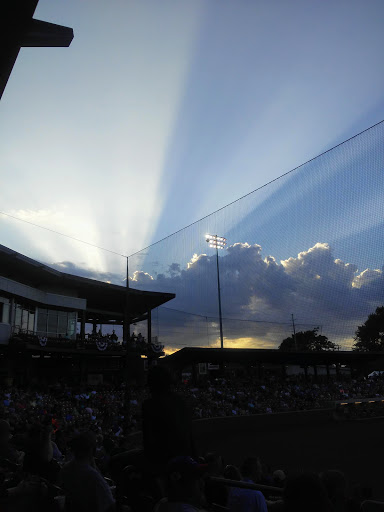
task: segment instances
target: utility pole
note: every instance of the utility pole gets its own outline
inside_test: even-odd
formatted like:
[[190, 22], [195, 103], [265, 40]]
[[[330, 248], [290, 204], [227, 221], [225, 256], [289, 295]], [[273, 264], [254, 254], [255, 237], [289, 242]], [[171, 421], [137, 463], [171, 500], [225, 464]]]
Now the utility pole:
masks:
[[130, 412], [130, 408], [131, 392], [129, 384], [129, 377], [128, 373], [130, 369], [129, 360], [130, 362], [130, 329], [129, 306], [130, 306], [129, 302], [129, 258], [130, 257], [126, 256], [126, 296], [124, 316], [123, 339], [123, 344], [125, 341], [125, 348], [126, 352], [124, 365], [125, 377], [125, 422], [127, 432], [128, 430], [129, 426]]
[[298, 351], [296, 335], [295, 325], [294, 316], [292, 312], [291, 316], [292, 320], [293, 334], [293, 336], [295, 348], [296, 353]]

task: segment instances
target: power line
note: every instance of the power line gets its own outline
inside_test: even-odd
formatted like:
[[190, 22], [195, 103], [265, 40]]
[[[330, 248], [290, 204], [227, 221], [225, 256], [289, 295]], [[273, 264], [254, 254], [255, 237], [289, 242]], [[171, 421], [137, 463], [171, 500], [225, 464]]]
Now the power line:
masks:
[[340, 143], [312, 158], [302, 164], [279, 176], [235, 200], [220, 208], [182, 228], [136, 252], [130, 255], [125, 255], [97, 245], [43, 226], [31, 222], [1, 211], [0, 214], [53, 233], [107, 252], [126, 258], [132, 257], [157, 244], [196, 224], [209, 217], [249, 196], [297, 170], [313, 161], [359, 136], [381, 124], [384, 123], [384, 119], [366, 129]]
[[259, 187], [235, 200], [207, 215], [178, 230], [171, 234], [166, 236], [158, 241], [153, 243], [146, 247], [128, 256], [131, 257], [171, 237], [211, 216], [247, 197], [262, 189], [297, 170], [329, 152], [359, 136], [366, 132], [383, 123], [384, 119], [366, 129], [353, 136], [325, 151], [294, 168], [287, 172]]
[[[235, 318], [223, 317], [223, 320], [232, 321], [246, 322], [255, 323], [262, 323], [282, 325], [291, 325], [291, 322], [279, 322], [275, 321], [259, 320], [243, 319]], [[214, 316], [193, 313], [173, 308], [163, 306], [159, 306], [158, 309], [163, 309], [180, 313], [192, 316], [203, 318], [210, 318], [214, 319], [218, 317]], [[300, 323], [295, 325], [305, 326], [309, 326], [318, 325], [315, 321], [314, 323]]]
[[128, 256], [116, 252], [106, 248], [102, 247], [72, 236], [51, 229], [20, 218], [4, 212], [0, 211], [0, 215], [3, 215], [25, 223], [53, 233], [67, 238], [72, 240], [77, 241], [90, 246], [122, 257], [127, 258]]

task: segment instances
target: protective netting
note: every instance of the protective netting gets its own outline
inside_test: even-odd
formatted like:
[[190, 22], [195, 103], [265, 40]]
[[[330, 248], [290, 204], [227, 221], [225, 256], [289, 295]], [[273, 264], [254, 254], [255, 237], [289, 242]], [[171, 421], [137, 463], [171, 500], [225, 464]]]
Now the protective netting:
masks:
[[[226, 347], [274, 348], [293, 331], [292, 314], [294, 318], [296, 331], [309, 330], [319, 326], [319, 331], [344, 349], [351, 347], [356, 329], [377, 306], [384, 303], [383, 271], [384, 217], [384, 124], [381, 123], [307, 163], [277, 180], [155, 244], [129, 257], [131, 286], [141, 289], [176, 293], [176, 299], [153, 313], [153, 334], [158, 335], [169, 351], [186, 346], [220, 346], [216, 251], [206, 243], [206, 234], [216, 234], [227, 239], [227, 248], [219, 251], [219, 259], [224, 343]], [[143, 331], [146, 326], [136, 326]]]
[[[206, 234], [216, 234], [227, 239], [227, 247], [219, 252], [219, 270], [221, 289], [224, 347], [273, 348], [292, 333], [294, 319], [296, 331], [316, 329], [344, 349], [352, 347], [355, 330], [377, 306], [384, 304], [384, 279], [382, 269], [384, 262], [384, 126], [383, 122], [199, 221], [129, 257], [130, 286], [138, 289], [175, 293], [177, 298], [152, 312], [152, 335], [157, 336], [168, 352], [187, 346], [220, 346], [216, 251], [206, 243]], [[126, 262], [124, 246], [106, 247], [120, 254], [112, 254], [41, 230], [31, 225], [19, 226], [16, 220], [1, 216], [2, 244], [65, 272], [125, 285]], [[103, 234], [89, 232], [96, 245], [105, 245]], [[146, 324], [131, 329], [146, 336]], [[30, 253], [24, 249], [30, 240]], [[233, 179], [240, 179], [234, 171]]]

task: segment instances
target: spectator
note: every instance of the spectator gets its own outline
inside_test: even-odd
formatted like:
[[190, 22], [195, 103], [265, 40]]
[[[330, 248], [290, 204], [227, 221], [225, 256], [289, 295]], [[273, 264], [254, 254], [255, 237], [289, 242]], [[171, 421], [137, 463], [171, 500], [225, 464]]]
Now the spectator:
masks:
[[334, 512], [351, 512], [359, 509], [355, 502], [348, 497], [347, 490], [347, 481], [343, 472], [336, 470], [328, 470], [320, 474], [320, 478], [326, 489], [329, 498], [332, 504]]
[[[208, 504], [217, 504], [225, 507], [228, 499], [228, 487], [223, 484], [219, 482], [212, 481], [208, 479], [205, 485], [205, 493]], [[214, 453], [209, 453], [205, 456], [205, 460], [207, 465], [207, 475], [211, 477], [216, 477], [223, 478], [224, 474], [224, 467], [223, 460], [221, 456]]]
[[162, 499], [155, 507], [154, 512], [205, 512], [205, 508], [206, 501], [204, 491], [204, 483], [203, 476], [207, 468], [205, 465], [200, 465], [190, 457], [180, 456], [170, 461], [167, 468], [167, 497]]
[[224, 474], [224, 478], [231, 480], [241, 481], [242, 480], [242, 476], [239, 469], [236, 466], [232, 465], [228, 465], [225, 467]]
[[285, 512], [333, 512], [333, 507], [328, 497], [326, 489], [321, 481], [319, 476], [313, 473], [305, 473], [300, 475], [288, 478], [284, 491], [283, 499]]
[[34, 424], [29, 430], [25, 448], [25, 454], [23, 466], [24, 471], [33, 475], [38, 475], [48, 480], [52, 483], [56, 483], [60, 467], [53, 458], [53, 453], [54, 447], [51, 439], [52, 433], [52, 425], [50, 424], [43, 425], [39, 424]]
[[153, 475], [163, 474], [167, 464], [171, 459], [181, 454], [195, 456], [192, 432], [192, 414], [184, 398], [176, 394], [172, 389], [172, 379], [170, 374], [164, 367], [155, 367], [150, 370], [148, 377], [148, 384], [152, 397], [143, 402], [143, 438], [144, 454], [149, 468]]
[[9, 460], [12, 463], [16, 464], [21, 463], [24, 454], [21, 452], [19, 452], [10, 444], [11, 430], [10, 424], [5, 420], [0, 420], [0, 458]]
[[74, 456], [74, 460], [66, 464], [61, 471], [60, 478], [60, 484], [66, 492], [70, 512], [82, 512], [86, 511], [99, 512], [111, 512], [115, 510], [115, 503], [110, 488], [103, 477], [95, 466], [94, 455], [96, 447], [96, 442], [95, 437], [90, 431], [79, 435], [72, 440], [71, 447]]
[[[227, 505], [230, 511], [231, 512], [267, 512], [267, 505], [263, 494], [259, 491], [251, 489], [245, 489], [236, 487], [230, 488]], [[260, 479], [261, 473], [261, 467], [260, 460], [255, 457], [249, 457], [244, 462], [242, 466], [242, 481], [255, 484]]]
[[282, 488], [285, 486], [286, 478], [285, 472], [282, 470], [275, 470], [273, 473], [273, 486], [279, 487]]
[[260, 459], [257, 457], [247, 457], [241, 467], [241, 473], [243, 477], [243, 481], [256, 484], [260, 482], [262, 475], [262, 467]]

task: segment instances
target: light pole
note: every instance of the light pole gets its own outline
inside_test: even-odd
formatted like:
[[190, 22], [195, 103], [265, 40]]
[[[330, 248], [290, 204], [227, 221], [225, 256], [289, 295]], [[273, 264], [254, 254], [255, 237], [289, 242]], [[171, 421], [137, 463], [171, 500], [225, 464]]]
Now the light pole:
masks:
[[134, 357], [130, 352], [130, 317], [129, 313], [130, 305], [130, 299], [129, 294], [130, 290], [129, 285], [129, 258], [130, 257], [126, 256], [126, 285], [125, 304], [124, 315], [123, 338], [123, 344], [125, 341], [125, 350], [126, 350], [124, 366], [125, 374], [125, 424], [128, 431], [129, 426], [131, 407], [130, 408], [131, 394], [131, 388], [129, 384], [129, 372], [131, 369], [130, 364], [130, 358]]
[[226, 244], [226, 239], [217, 235], [213, 235], [207, 234], [206, 236], [206, 240], [210, 247], [215, 248], [216, 250], [217, 275], [218, 291], [219, 316], [220, 330], [220, 336], [221, 348], [223, 348], [223, 337], [222, 318], [221, 301], [220, 278], [219, 266], [218, 249], [224, 249]]

